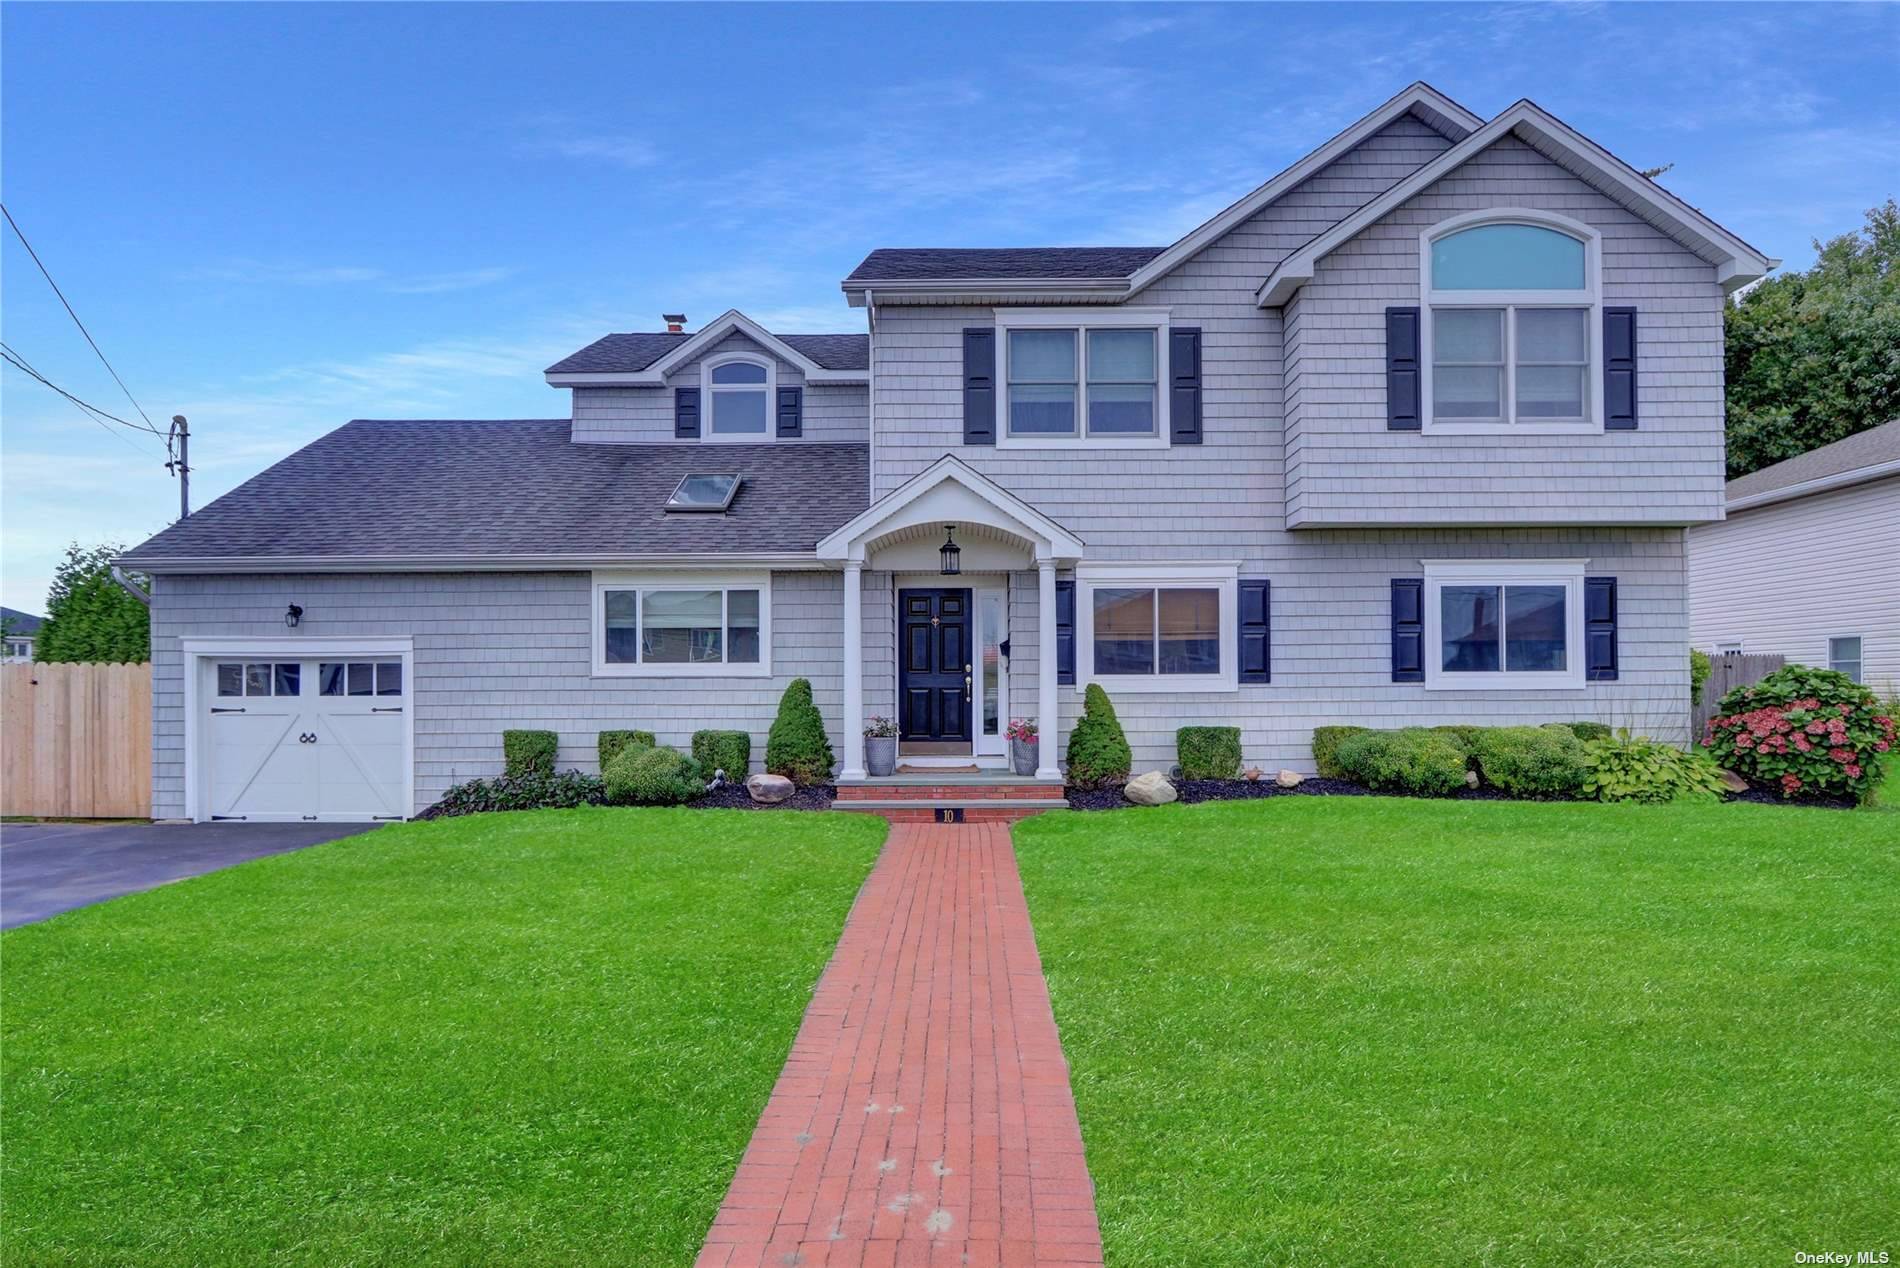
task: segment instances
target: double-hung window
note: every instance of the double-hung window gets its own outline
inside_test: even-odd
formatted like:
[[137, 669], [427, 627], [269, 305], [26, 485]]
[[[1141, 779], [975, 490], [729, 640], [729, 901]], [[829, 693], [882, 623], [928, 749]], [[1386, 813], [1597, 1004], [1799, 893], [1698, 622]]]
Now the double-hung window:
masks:
[[1527, 561], [1427, 561], [1425, 567], [1425, 662], [1427, 687], [1445, 689], [1581, 688], [1585, 685], [1583, 631], [1583, 560]]
[[1135, 311], [1084, 317], [1072, 312], [1000, 312], [998, 316], [1006, 417], [1000, 444], [1030, 445], [1077, 443], [1107, 447], [1165, 444], [1167, 402], [1162, 381], [1166, 350], [1166, 314]]
[[1828, 665], [1830, 669], [1845, 674], [1856, 682], [1862, 682], [1862, 639], [1858, 636], [1836, 636], [1828, 638]]
[[1421, 285], [1429, 427], [1446, 431], [1487, 431], [1514, 427], [1550, 431], [1584, 431], [1601, 429], [1600, 373], [1600, 290], [1597, 234], [1586, 226], [1544, 213], [1491, 212], [1459, 217], [1426, 231], [1421, 240]]
[[1078, 689], [1092, 681], [1126, 691], [1225, 691], [1237, 688], [1235, 633], [1236, 567], [1232, 565], [1139, 565], [1085, 565], [1077, 569], [1077, 631]]
[[776, 363], [768, 359], [747, 354], [730, 354], [709, 359], [703, 368], [707, 415], [706, 438], [710, 440], [759, 441], [770, 439], [771, 402], [774, 398]]
[[596, 574], [593, 609], [594, 673], [599, 676], [736, 676], [769, 674], [769, 578], [763, 575], [695, 576]]

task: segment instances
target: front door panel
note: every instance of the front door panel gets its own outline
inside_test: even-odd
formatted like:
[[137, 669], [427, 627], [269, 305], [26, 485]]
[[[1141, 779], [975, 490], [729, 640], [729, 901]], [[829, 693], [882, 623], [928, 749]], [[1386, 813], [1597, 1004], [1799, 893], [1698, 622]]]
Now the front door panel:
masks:
[[900, 640], [900, 738], [919, 741], [968, 741], [971, 737], [972, 648], [969, 589], [905, 589], [899, 591]]

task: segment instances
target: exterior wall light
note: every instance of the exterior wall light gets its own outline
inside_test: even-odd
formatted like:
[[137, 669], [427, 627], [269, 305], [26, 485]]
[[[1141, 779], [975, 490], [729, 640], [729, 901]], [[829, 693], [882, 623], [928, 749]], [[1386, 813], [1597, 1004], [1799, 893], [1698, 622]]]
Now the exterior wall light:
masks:
[[953, 576], [960, 574], [960, 549], [954, 541], [953, 534], [954, 525], [946, 525], [946, 541], [940, 548], [940, 575]]

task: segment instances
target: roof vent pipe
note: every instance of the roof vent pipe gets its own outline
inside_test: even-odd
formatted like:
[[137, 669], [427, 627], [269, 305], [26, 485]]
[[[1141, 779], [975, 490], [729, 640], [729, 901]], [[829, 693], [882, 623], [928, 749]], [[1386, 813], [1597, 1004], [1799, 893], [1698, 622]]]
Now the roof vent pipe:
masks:
[[668, 333], [675, 334], [683, 333], [684, 325], [687, 319], [685, 314], [664, 314], [663, 318]]

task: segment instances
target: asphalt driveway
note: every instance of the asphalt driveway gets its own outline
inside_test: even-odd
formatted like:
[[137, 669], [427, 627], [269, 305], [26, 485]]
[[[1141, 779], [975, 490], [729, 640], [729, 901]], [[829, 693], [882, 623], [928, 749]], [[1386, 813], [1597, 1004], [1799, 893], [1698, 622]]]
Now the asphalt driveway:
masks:
[[0, 825], [0, 928], [10, 928], [42, 920], [59, 913], [247, 861], [361, 833], [378, 824], [124, 824], [48, 823]]

